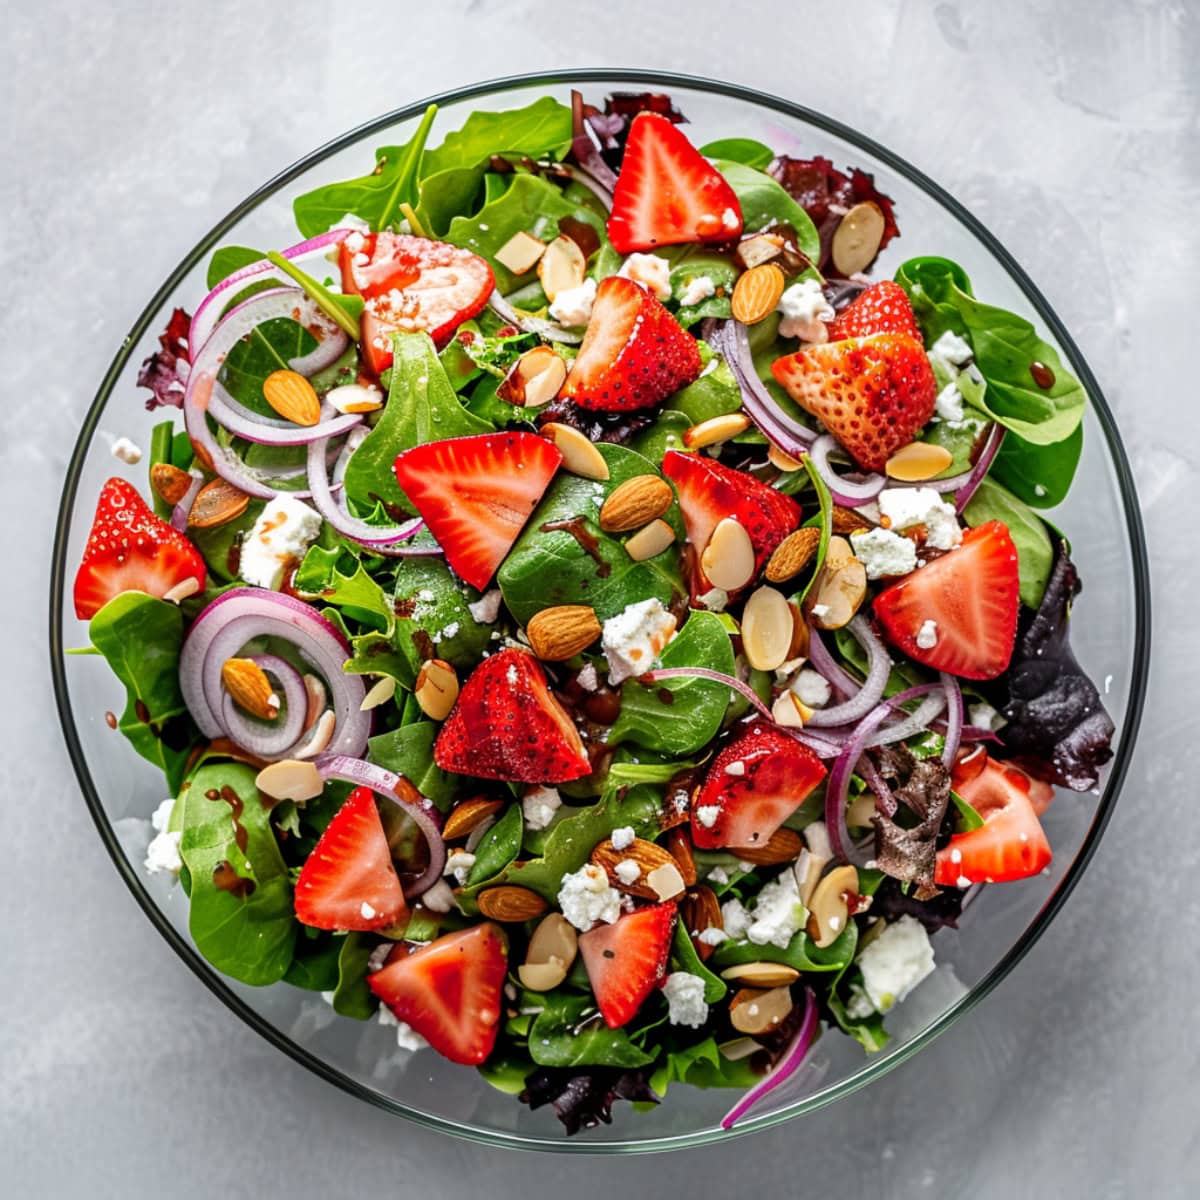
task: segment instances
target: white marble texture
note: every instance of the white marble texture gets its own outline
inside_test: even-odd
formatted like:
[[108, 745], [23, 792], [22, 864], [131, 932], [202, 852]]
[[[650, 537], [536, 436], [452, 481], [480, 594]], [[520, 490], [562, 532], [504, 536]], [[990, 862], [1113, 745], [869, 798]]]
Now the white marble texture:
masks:
[[[6, 560], [3, 799], [4, 868], [0, 873], [0, 1130], [6, 1194], [45, 1197], [395, 1194], [457, 1196], [722, 1194], [892, 1196], [1189, 1196], [1200, 1176], [1197, 906], [1189, 880], [1198, 866], [1195, 773], [1184, 766], [1197, 741], [1196, 535], [1200, 466], [1195, 437], [1195, 267], [1200, 258], [1200, 151], [1197, 143], [1200, 4], [1171, 0], [758, 4], [549, 3], [445, 0], [436, 4], [39, 3], [6, 6], [0, 64], [2, 253], [9, 289], [0, 311], [9, 429], [0, 446]], [[256, 184], [343, 129], [424, 94], [483, 77], [558, 66], [653, 66], [742, 81], [824, 110], [894, 148], [957, 194], [1010, 246], [1066, 321], [1105, 386], [1128, 443], [1148, 522], [1156, 589], [1154, 677], [1142, 740], [1111, 830], [1065, 910], [1016, 972], [987, 1001], [914, 1060], [855, 1098], [757, 1138], [680, 1157], [598, 1162], [490, 1151], [415, 1128], [335, 1091], [234, 1021], [141, 916], [99, 844], [77, 791], [51, 706], [43, 629], [52, 517], [75, 428], [126, 328], [185, 248]]]

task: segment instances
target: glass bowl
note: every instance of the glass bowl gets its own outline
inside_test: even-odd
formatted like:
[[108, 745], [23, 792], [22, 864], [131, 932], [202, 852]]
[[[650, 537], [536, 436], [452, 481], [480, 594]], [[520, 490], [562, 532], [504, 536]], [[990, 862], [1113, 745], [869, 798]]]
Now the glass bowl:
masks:
[[[685, 1147], [768, 1127], [846, 1096], [901, 1063], [970, 1009], [1013, 969], [1052, 919], [1079, 878], [1111, 814], [1130, 758], [1143, 702], [1149, 650], [1149, 569], [1134, 487], [1113, 417], [1090, 370], [1045, 299], [1004, 248], [946, 192], [894, 154], [826, 117], [780, 99], [731, 85], [674, 75], [608, 70], [547, 73], [484, 83], [435, 97], [440, 109], [430, 144], [459, 126], [473, 108], [515, 108], [544, 93], [568, 102], [572, 85], [597, 98], [614, 89], [669, 91], [690, 120], [689, 133], [698, 144], [723, 136], [753, 137], [780, 151], [866, 168], [895, 200], [903, 235], [883, 253], [876, 274], [885, 278], [908, 256], [938, 253], [963, 263], [983, 299], [1027, 315], [1057, 347], [1090, 394], [1082, 461], [1070, 498], [1051, 516], [1069, 535], [1085, 586], [1072, 626], [1073, 645], [1082, 664], [1098, 682], [1116, 726], [1115, 758], [1096, 794], [1061, 793], [1045, 819], [1056, 857], [1047, 872], [1028, 881], [985, 889], [965, 912], [959, 928], [934, 935], [938, 969], [888, 1020], [893, 1037], [884, 1050], [868, 1057], [854, 1041], [834, 1033], [819, 1039], [806, 1066], [728, 1134], [718, 1124], [736, 1094], [674, 1086], [663, 1104], [645, 1113], [618, 1104], [613, 1124], [567, 1139], [549, 1108], [533, 1112], [487, 1085], [477, 1073], [424, 1053], [398, 1051], [393, 1030], [336, 1016], [318, 995], [282, 985], [257, 990], [222, 978], [201, 958], [187, 936], [187, 901], [178, 886], [142, 870], [151, 813], [164, 795], [162, 777], [109, 730], [103, 714], [123, 706], [123, 692], [103, 661], [63, 654], [87, 638], [73, 614], [68, 585], [84, 546], [96, 496], [105, 478], [124, 469], [108, 452], [114, 435], [127, 435], [146, 445], [151, 424], [134, 377], [175, 305], [191, 309], [203, 295], [207, 254], [220, 243], [275, 247], [293, 242], [292, 198], [321, 183], [362, 174], [376, 145], [407, 141], [428, 101], [421, 101], [368, 123], [307, 156], [246, 199], [189, 252], [139, 316], [106, 375], [82, 425], [64, 486], [54, 551], [50, 605], [51, 666], [62, 725], [81, 788], [107, 850], [142, 908], [182, 958], [231, 1011], [296, 1060], [354, 1095], [430, 1127], [495, 1144], [562, 1151], [643, 1151]], [[126, 470], [144, 488], [144, 467]]]

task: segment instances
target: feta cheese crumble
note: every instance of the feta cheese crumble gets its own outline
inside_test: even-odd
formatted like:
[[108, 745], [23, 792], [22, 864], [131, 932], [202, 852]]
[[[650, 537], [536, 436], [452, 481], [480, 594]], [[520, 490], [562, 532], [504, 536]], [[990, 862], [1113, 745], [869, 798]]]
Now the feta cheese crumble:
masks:
[[906, 998], [916, 986], [934, 970], [934, 952], [926, 930], [913, 916], [905, 915], [886, 927], [860, 954], [857, 961], [863, 975], [862, 992], [875, 1011], [885, 1013]]
[[800, 670], [790, 685], [792, 691], [808, 708], [820, 708], [827, 704], [831, 697], [831, 685], [818, 671], [808, 668]]
[[285, 494], [280, 494], [268, 502], [240, 547], [239, 572], [242, 579], [251, 585], [277, 591], [288, 568], [300, 561], [320, 532], [322, 521], [318, 513], [300, 500]]
[[638, 675], [653, 669], [661, 652], [669, 642], [675, 631], [676, 619], [656, 597], [628, 605], [621, 613], [604, 622], [602, 637], [602, 647], [609, 665], [609, 682], [615, 685], [632, 676]]
[[526, 828], [536, 831], [544, 830], [551, 822], [556, 812], [562, 805], [561, 797], [556, 788], [542, 786], [534, 789], [523, 797], [522, 806]]
[[718, 613], [724, 612], [728, 604], [729, 596], [727, 591], [714, 586], [699, 597], [699, 602], [702, 607], [711, 612]]
[[614, 868], [614, 872], [621, 883], [628, 886], [638, 881], [641, 875], [641, 868], [638, 863], [631, 859], [625, 859], [618, 862]]
[[794, 874], [790, 869], [765, 886], [759, 893], [750, 916], [751, 920], [745, 935], [754, 944], [771, 945], [785, 950], [795, 933], [802, 929], [807, 918], [807, 910], [800, 899], [797, 882]]
[[794, 337], [810, 343], [822, 343], [828, 339], [827, 323], [835, 319], [835, 311], [825, 298], [820, 283], [812, 279], [805, 279], [792, 284], [781, 295], [776, 309], [783, 315], [779, 328], [779, 335], [783, 337]]
[[116, 439], [111, 446], [111, 455], [127, 465], [134, 465], [140, 462], [143, 453], [140, 447], [127, 437], [122, 436]]
[[934, 648], [938, 642], [937, 622], [931, 619], [925, 619], [917, 634], [915, 639], [917, 647], [926, 650]]
[[710, 277], [706, 275], [700, 275], [688, 279], [680, 294], [679, 303], [683, 306], [694, 306], [713, 296], [716, 290], [715, 285]]
[[917, 568], [916, 548], [913, 541], [894, 532], [890, 529], [874, 528], [869, 530], [851, 533], [850, 538], [855, 556], [862, 562], [869, 580], [907, 574]]
[[576, 287], [559, 292], [549, 307], [549, 316], [563, 326], [578, 327], [587, 325], [590, 319], [596, 295], [597, 285], [595, 280], [589, 278]]
[[938, 392], [935, 402], [935, 419], [953, 423], [961, 422], [964, 416], [963, 397], [956, 384], [952, 381]]
[[401, 1050], [414, 1051], [425, 1048], [429, 1045], [428, 1041], [408, 1024], [399, 1020], [386, 1004], [380, 1004], [378, 1020], [380, 1025], [395, 1027], [397, 1044]]
[[960, 543], [962, 536], [954, 506], [944, 501], [933, 487], [915, 488], [886, 488], [879, 494], [878, 501], [881, 515], [887, 518], [890, 531], [901, 531], [920, 525], [926, 528], [926, 544], [932, 548], [942, 550], [952, 549]]
[[160, 803], [151, 817], [151, 824], [157, 835], [148, 844], [144, 865], [145, 869], [152, 874], [169, 874], [177, 876], [182, 869], [183, 863], [180, 855], [181, 831], [169, 831], [168, 826], [176, 801], [171, 797]]
[[475, 855], [464, 850], [455, 850], [448, 857], [445, 865], [444, 874], [453, 876], [460, 886], [464, 886], [471, 869], [475, 863]]
[[557, 897], [558, 904], [564, 916], [573, 926], [582, 931], [589, 930], [598, 920], [612, 925], [619, 918], [621, 910], [621, 897], [619, 892], [609, 885], [606, 872], [594, 864], [589, 863], [573, 873], [564, 874]]
[[661, 987], [669, 1006], [668, 1019], [671, 1024], [697, 1028], [704, 1024], [708, 1016], [708, 1006], [704, 999], [705, 981], [697, 976], [684, 972], [672, 972]]
[[728, 934], [721, 928], [717, 926], [708, 926], [703, 930], [698, 932], [696, 936], [697, 940], [705, 945], [712, 946], [716, 946], [728, 939]]
[[457, 908], [457, 902], [453, 892], [444, 879], [436, 882], [423, 893], [420, 898], [421, 905], [429, 911], [441, 914], [447, 913]]
[[724, 902], [721, 906], [723, 929], [730, 938], [738, 939], [745, 936], [751, 923], [751, 918], [750, 914], [741, 901], [735, 897]]
[[963, 366], [973, 358], [972, 348], [963, 338], [947, 329], [935, 342], [928, 352], [929, 359], [942, 363], [948, 374], [957, 375], [957, 369]]
[[495, 621], [499, 613], [502, 598], [502, 594], [497, 587], [486, 592], [477, 600], [467, 605], [470, 615], [477, 624], [489, 624]]
[[634, 829], [630, 826], [623, 826], [614, 830], [611, 835], [611, 841], [614, 848], [619, 851], [623, 851], [633, 844], [636, 835]]
[[720, 807], [717, 805], [704, 805], [697, 808], [695, 814], [696, 819], [700, 824], [706, 828], [712, 828], [716, 823], [720, 815]]
[[653, 254], [633, 253], [624, 262], [618, 273], [622, 277], [629, 278], [645, 288], [661, 301], [669, 299], [672, 293], [670, 282], [670, 264], [666, 258]]

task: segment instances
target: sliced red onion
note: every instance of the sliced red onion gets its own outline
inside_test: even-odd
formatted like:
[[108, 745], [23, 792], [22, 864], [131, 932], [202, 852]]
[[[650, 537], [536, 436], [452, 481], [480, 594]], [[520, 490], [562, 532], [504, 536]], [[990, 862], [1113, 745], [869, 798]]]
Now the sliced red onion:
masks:
[[231, 398], [219, 382], [215, 381], [208, 405], [207, 413], [230, 433], [247, 441], [265, 445], [284, 446], [311, 445], [314, 440], [342, 435], [363, 423], [363, 416], [359, 413], [340, 414], [311, 426], [299, 426], [292, 422], [278, 421], [251, 413]]
[[865, 617], [860, 613], [851, 620], [846, 628], [868, 654], [868, 672], [866, 680], [856, 694], [842, 703], [831, 708], [816, 710], [806, 724], [812, 727], [838, 726], [857, 722], [880, 702], [893, 664], [891, 658], [879, 637], [874, 633]]
[[528, 333], [533, 333], [548, 340], [568, 344], [576, 344], [582, 342], [583, 334], [566, 330], [548, 320], [530, 316], [517, 310], [495, 289], [491, 294], [488, 301], [489, 307], [505, 322]]
[[[572, 121], [573, 127], [572, 152], [577, 162], [593, 176], [597, 182], [611, 193], [617, 182], [617, 176], [602, 157], [596, 137], [583, 111], [583, 96], [576, 90], [572, 90]], [[608, 206], [611, 207], [611, 195]]]
[[892, 711], [889, 705], [881, 704], [870, 712], [860, 723], [832, 767], [826, 785], [825, 808], [825, 821], [832, 848], [838, 856], [859, 867], [864, 866], [867, 858], [851, 840], [846, 823], [846, 810], [849, 782], [870, 736]]
[[196, 496], [204, 483], [204, 477], [203, 473], [193, 468], [190, 472], [191, 482], [186, 492], [173, 508], [169, 524], [181, 532], [186, 532], [191, 509]]
[[941, 672], [940, 677], [945, 693], [945, 698], [948, 710], [947, 715], [945, 742], [942, 759], [944, 766], [949, 770], [953, 765], [961, 742], [964, 718], [964, 707], [961, 689], [956, 679], [945, 672]]
[[805, 987], [805, 1008], [799, 1027], [778, 1062], [762, 1079], [745, 1093], [721, 1121], [722, 1128], [728, 1130], [762, 1099], [794, 1075], [806, 1059], [815, 1037], [818, 1026], [818, 1009], [813, 990]]
[[403, 777], [358, 757], [326, 752], [313, 761], [323, 780], [335, 779], [369, 788], [377, 795], [398, 806], [419, 828], [428, 846], [429, 862], [422, 874], [405, 886], [405, 896], [410, 899], [420, 896], [442, 877], [446, 859], [446, 852], [440, 826], [440, 816], [430, 800], [422, 798], [420, 803], [415, 803], [405, 797], [406, 792], [414, 789]]
[[888, 699], [887, 703], [895, 709], [900, 705], [919, 696], [925, 696], [921, 704], [910, 714], [905, 714], [902, 719], [881, 729], [868, 740], [868, 748], [892, 744], [928, 730], [944, 708], [946, 701], [944, 691], [939, 685], [930, 684], [908, 690]]
[[587, 189], [594, 195], [604, 208], [606, 212], [611, 211], [613, 200], [613, 193], [611, 188], [604, 185], [591, 170], [573, 163], [566, 162], [561, 164], [556, 164], [556, 169], [562, 172], [571, 179]]
[[224, 691], [221, 700], [221, 718], [231, 740], [260, 758], [269, 759], [287, 754], [303, 733], [307, 706], [307, 696], [300, 672], [285, 660], [273, 655], [253, 655], [252, 660], [269, 675], [273, 676], [286, 704], [285, 712], [270, 725], [253, 720], [238, 709], [228, 691]]
[[830, 684], [836, 692], [846, 697], [854, 694], [863, 686], [848, 673], [832, 655], [826, 646], [816, 626], [809, 624], [809, 651], [808, 656], [811, 664]]
[[869, 474], [856, 480], [836, 474], [829, 461], [829, 455], [839, 445], [831, 434], [823, 434], [813, 442], [810, 453], [814, 465], [829, 489], [833, 500], [844, 507], [857, 508], [875, 499], [888, 481], [883, 475]]

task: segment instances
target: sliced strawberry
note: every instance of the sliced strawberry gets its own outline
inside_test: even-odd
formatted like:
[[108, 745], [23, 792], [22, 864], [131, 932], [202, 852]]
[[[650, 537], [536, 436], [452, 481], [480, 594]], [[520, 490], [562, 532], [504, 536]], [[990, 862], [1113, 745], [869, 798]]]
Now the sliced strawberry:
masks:
[[441, 440], [420, 445], [396, 457], [394, 467], [398, 482], [445, 552], [448, 563], [467, 583], [483, 591], [545, 492], [563, 457], [550, 441], [528, 432], [507, 432]]
[[356, 787], [333, 818], [302, 867], [295, 887], [294, 904], [297, 917], [305, 925], [328, 930], [370, 931], [394, 926], [407, 918], [407, 906], [373, 794], [368, 787]]
[[440, 347], [460, 324], [481, 312], [495, 286], [491, 266], [480, 256], [450, 244], [411, 235], [383, 232], [344, 239], [338, 252], [344, 292], [363, 296], [366, 304], [361, 320], [363, 353], [376, 377], [393, 362], [392, 333], [425, 330]]
[[707, 546], [715, 528], [722, 519], [734, 518], [745, 528], [755, 549], [757, 575], [781, 541], [799, 525], [802, 513], [799, 505], [791, 498], [748, 474], [723, 465], [705, 455], [669, 451], [663, 459], [662, 471], [675, 486], [689, 541], [696, 552], [690, 583], [694, 602], [712, 587], [699, 567], [699, 557]]
[[702, 849], [755, 847], [765, 844], [825, 776], [827, 771], [815, 754], [807, 747], [766, 722], [755, 722], [716, 756], [701, 787], [695, 792], [690, 816], [693, 844]]
[[600, 282], [582, 346], [559, 395], [586, 409], [613, 412], [648, 408], [697, 378], [703, 367], [695, 341], [651, 292], [628, 278], [612, 276]]
[[140, 591], [159, 598], [189, 579], [194, 579], [200, 590], [204, 587], [207, 569], [199, 551], [184, 535], [154, 514], [131, 484], [119, 477], [110, 478], [102, 488], [92, 526], [73, 587], [76, 617], [89, 620], [110, 600], [123, 591]]
[[952, 776], [953, 787], [979, 814], [985, 822], [981, 828], [953, 836], [947, 846], [937, 852], [935, 882], [942, 887], [965, 887], [975, 883], [1011, 881], [1031, 876], [1044, 869], [1052, 859], [1051, 849], [1034, 807], [1032, 782], [1026, 774], [1008, 764], [988, 758], [982, 770], [969, 776], [956, 768]]
[[[909, 657], [929, 667], [969, 679], [993, 679], [1008, 667], [1014, 644], [1019, 606], [1018, 556], [1006, 525], [994, 520], [964, 532], [961, 546], [931, 561], [881, 592], [874, 601], [874, 611], [888, 639]], [[927, 620], [936, 623], [936, 642], [924, 648], [918, 640]]]
[[611, 925], [603, 924], [579, 936], [578, 944], [595, 997], [606, 1024], [611, 1028], [619, 1028], [633, 1018], [650, 993], [662, 983], [665, 976], [676, 913], [675, 902], [667, 902], [626, 913]]
[[406, 954], [394, 951], [384, 968], [366, 977], [369, 988], [402, 1021], [407, 1023], [447, 1059], [465, 1065], [479, 1065], [489, 1056], [495, 1043], [503, 1006], [502, 993], [507, 967], [507, 939], [498, 925], [488, 922], [445, 935]]
[[828, 325], [828, 341], [837, 341], [852, 338], [862, 338], [884, 333], [907, 335], [921, 341], [921, 333], [910, 302], [903, 288], [891, 281], [883, 280], [868, 287]]
[[621, 255], [675, 244], [726, 241], [741, 234], [743, 223], [739, 199], [730, 185], [668, 118], [657, 114], [644, 112], [633, 118], [607, 224], [609, 241]]
[[509, 781], [557, 783], [580, 778], [592, 770], [579, 733], [565, 710], [550, 693], [542, 666], [527, 652], [507, 648], [483, 660], [466, 682], [434, 745], [434, 759], [443, 769], [477, 777]]
[[820, 420], [860, 466], [870, 471], [882, 471], [892, 453], [912, 440], [933, 413], [937, 389], [932, 370], [920, 339], [901, 334], [879, 334], [808, 346], [771, 364], [774, 376], [798, 404]]

